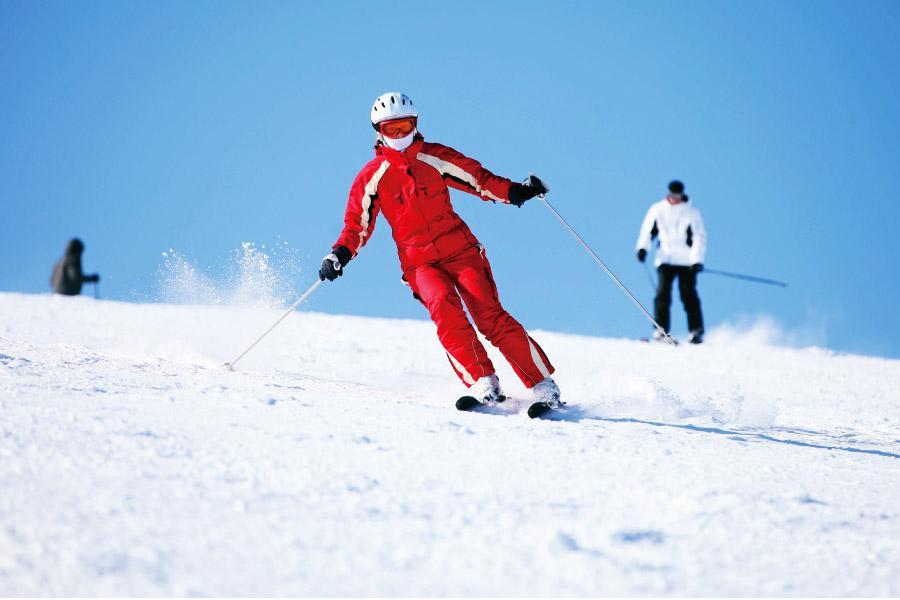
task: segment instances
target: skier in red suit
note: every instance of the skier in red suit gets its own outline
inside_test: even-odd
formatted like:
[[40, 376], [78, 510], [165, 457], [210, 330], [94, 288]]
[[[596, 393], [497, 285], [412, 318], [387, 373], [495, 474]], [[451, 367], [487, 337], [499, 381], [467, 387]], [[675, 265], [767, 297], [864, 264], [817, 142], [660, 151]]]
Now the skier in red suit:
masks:
[[532, 390], [536, 400], [556, 407], [561, 405], [559, 388], [550, 375], [555, 371], [544, 352], [513, 317], [502, 307], [484, 248], [452, 207], [448, 186], [488, 200], [517, 206], [549, 189], [534, 174], [524, 183], [516, 183], [487, 171], [480, 163], [445, 145], [426, 142], [417, 129], [417, 112], [410, 97], [393, 91], [377, 98], [372, 108], [371, 121], [376, 131], [375, 157], [362, 168], [351, 186], [344, 219], [344, 227], [330, 254], [323, 259], [319, 278], [334, 281], [372, 236], [377, 216], [382, 213], [391, 226], [405, 281], [428, 311], [454, 371], [469, 388], [469, 394], [484, 405], [505, 400], [494, 367], [462, 307], [464, 302], [479, 331], [502, 353], [526, 387]]

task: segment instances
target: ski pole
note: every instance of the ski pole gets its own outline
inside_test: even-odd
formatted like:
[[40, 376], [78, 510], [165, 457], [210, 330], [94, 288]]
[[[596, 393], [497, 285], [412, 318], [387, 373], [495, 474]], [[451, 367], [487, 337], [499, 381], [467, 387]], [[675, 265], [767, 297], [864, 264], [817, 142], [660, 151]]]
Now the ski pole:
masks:
[[537, 195], [553, 213], [561, 223], [578, 241], [582, 246], [592, 257], [595, 261], [618, 286], [622, 289], [635, 305], [654, 326], [659, 333], [663, 335], [665, 340], [672, 345], [678, 345], [671, 337], [655, 320], [637, 299], [628, 289], [612, 272], [594, 251], [551, 204], [547, 200], [545, 195]]
[[315, 282], [299, 299], [295, 301], [287, 311], [261, 335], [245, 350], [231, 362], [227, 362], [223, 365], [230, 371], [234, 371], [234, 365], [242, 358], [279, 324], [284, 319], [295, 310], [295, 308], [305, 301], [323, 281], [320, 279]]
[[754, 282], [764, 284], [779, 286], [784, 288], [788, 287], [788, 283], [780, 281], [757, 277], [735, 273], [713, 269], [704, 268], [702, 272], [712, 274], [734, 278]]

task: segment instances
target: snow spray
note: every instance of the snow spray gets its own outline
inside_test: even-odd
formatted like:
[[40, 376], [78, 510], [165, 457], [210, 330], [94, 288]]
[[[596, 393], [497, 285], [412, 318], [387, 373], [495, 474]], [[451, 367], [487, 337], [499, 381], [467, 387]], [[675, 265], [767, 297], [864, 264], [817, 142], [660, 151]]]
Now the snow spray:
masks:
[[253, 242], [243, 242], [240, 247], [231, 251], [225, 264], [216, 270], [201, 269], [180, 251], [171, 248], [162, 253], [163, 260], [157, 269], [159, 292], [158, 300], [165, 303], [237, 306], [251, 306], [263, 308], [282, 308], [288, 305], [298, 293], [296, 286], [301, 277], [301, 262], [298, 252], [283, 240], [273, 245], [257, 245]]

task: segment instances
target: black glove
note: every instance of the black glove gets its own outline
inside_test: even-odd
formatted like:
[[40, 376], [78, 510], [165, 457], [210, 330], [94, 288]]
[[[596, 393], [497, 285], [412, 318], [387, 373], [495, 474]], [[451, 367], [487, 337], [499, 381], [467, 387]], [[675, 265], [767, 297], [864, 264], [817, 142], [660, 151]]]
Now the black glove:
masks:
[[639, 249], [637, 253], [637, 257], [638, 261], [642, 263], [646, 260], [647, 252], [645, 249]]
[[91, 275], [87, 275], [82, 278], [83, 282], [90, 283], [98, 283], [100, 279], [100, 278], [99, 274], [93, 274]]
[[702, 272], [705, 266], [701, 263], [696, 263], [692, 265], [691, 270], [693, 274], [696, 274]]
[[526, 201], [531, 199], [538, 195], [544, 195], [550, 190], [543, 181], [532, 173], [524, 183], [514, 183], [510, 186], [509, 195], [509, 203], [519, 207]]
[[334, 248], [332, 253], [324, 257], [319, 272], [320, 280], [326, 280], [333, 281], [343, 274], [343, 269], [350, 261], [352, 257], [351, 251], [344, 246], [338, 246]]

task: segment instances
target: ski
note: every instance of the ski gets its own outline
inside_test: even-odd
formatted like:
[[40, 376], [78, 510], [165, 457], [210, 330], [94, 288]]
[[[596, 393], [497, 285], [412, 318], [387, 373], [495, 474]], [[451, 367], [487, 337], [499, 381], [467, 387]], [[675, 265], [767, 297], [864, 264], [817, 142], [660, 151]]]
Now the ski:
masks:
[[[538, 418], [546, 414], [564, 407], [565, 405], [559, 406], [555, 408], [548, 403], [544, 402], [535, 402], [529, 406], [527, 413], [530, 418]], [[462, 396], [456, 402], [456, 408], [461, 411], [469, 411], [488, 406], [480, 402], [475, 398], [471, 396]]]
[[[642, 337], [639, 341], [646, 343], [664, 343], [664, 340], [659, 340], [646, 337]], [[679, 342], [673, 338], [672, 339], [673, 345], [675, 346], [679, 345]]]
[[482, 405], [478, 400], [471, 396], [461, 396], [456, 402], [456, 408], [461, 411], [468, 411]]
[[502, 403], [506, 400], [506, 396], [500, 396], [495, 403], [487, 404], [481, 402], [471, 396], [463, 396], [458, 399], [456, 403], [456, 408], [461, 411], [470, 411], [482, 407], [487, 407], [496, 406]]
[[549, 404], [545, 402], [536, 402], [531, 404], [527, 411], [528, 416], [533, 419], [538, 418], [554, 410], [554, 408]]

